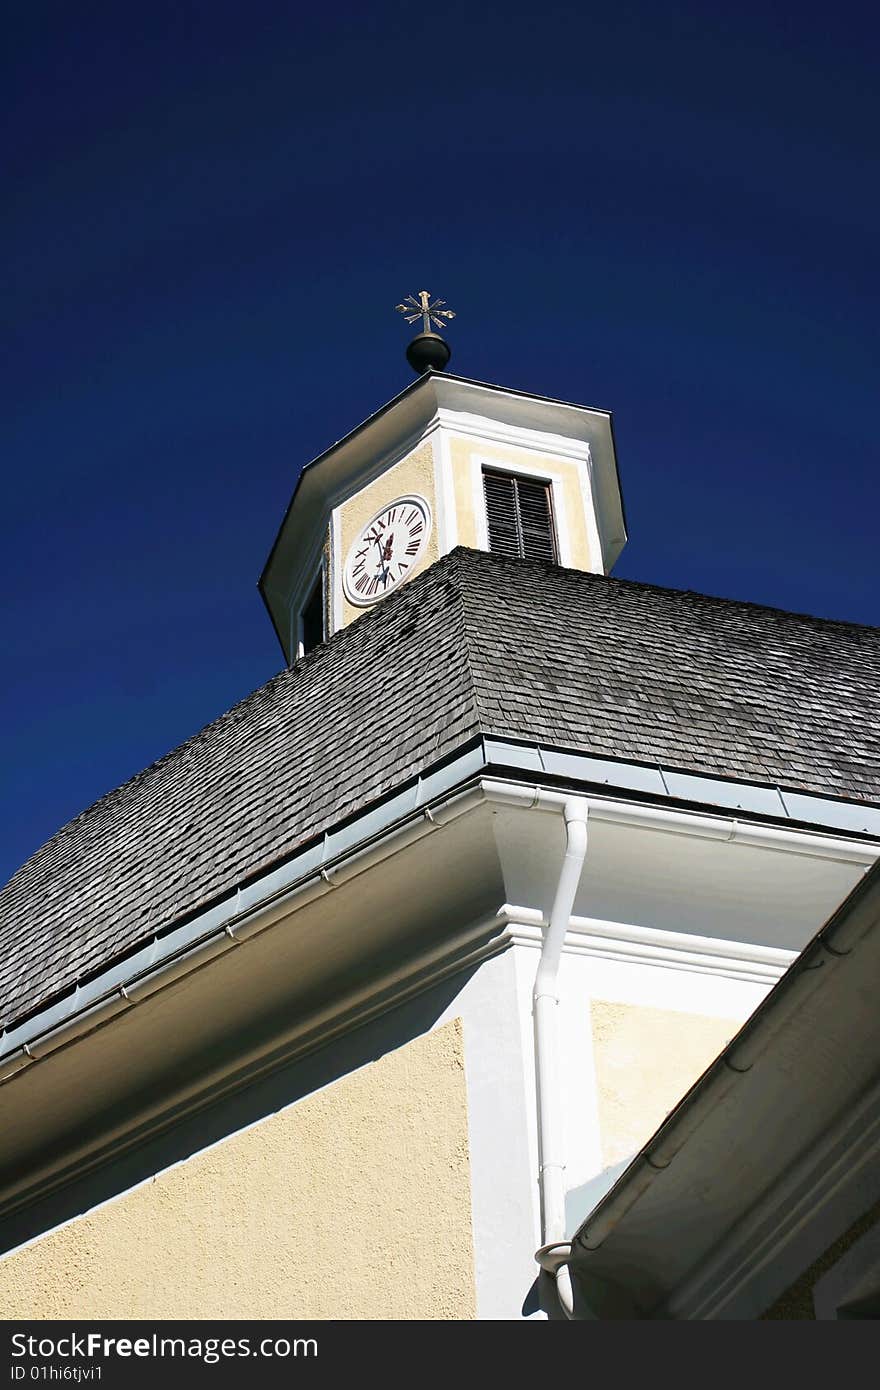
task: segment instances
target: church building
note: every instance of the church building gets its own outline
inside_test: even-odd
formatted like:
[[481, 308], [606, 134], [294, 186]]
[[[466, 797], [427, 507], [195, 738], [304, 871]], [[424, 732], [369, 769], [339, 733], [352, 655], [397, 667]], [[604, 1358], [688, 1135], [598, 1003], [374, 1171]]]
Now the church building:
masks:
[[880, 630], [610, 577], [627, 530], [610, 412], [455, 376], [440, 329], [452, 315], [424, 292], [401, 306], [422, 328], [407, 350], [415, 380], [302, 470], [259, 581], [285, 668], [234, 708], [64, 826], [0, 892], [0, 1308], [5, 1319], [735, 1319], [880, 1317], [880, 868]]

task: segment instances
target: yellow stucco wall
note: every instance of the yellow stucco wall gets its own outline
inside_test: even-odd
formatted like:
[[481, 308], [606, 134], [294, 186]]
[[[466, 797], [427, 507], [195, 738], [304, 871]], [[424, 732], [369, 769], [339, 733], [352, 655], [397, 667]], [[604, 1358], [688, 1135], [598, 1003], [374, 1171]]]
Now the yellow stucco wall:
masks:
[[[437, 518], [433, 449], [429, 439], [413, 452], [371, 482], [340, 506], [340, 528], [341, 552], [337, 558], [341, 573], [351, 546], [361, 530], [375, 514], [394, 501], [397, 497], [415, 494], [426, 499], [432, 511], [432, 529], [422, 557], [407, 578], [406, 582], [439, 558], [436, 516]], [[343, 594], [342, 605], [342, 627], [361, 615], [365, 610], [349, 603]]]
[[634, 1155], [652, 1135], [664, 1119], [742, 1025], [737, 1021], [596, 1000], [592, 1001], [591, 1012], [603, 1165], [609, 1167]]
[[475, 1305], [462, 1024], [458, 1019], [196, 1156], [0, 1260], [0, 1313], [4, 1319], [234, 1319], [238, 1318], [465, 1319], [475, 1316]]
[[476, 440], [453, 437], [450, 442], [450, 455], [452, 464], [458, 543], [478, 549], [478, 531], [474, 494], [474, 457], [478, 456], [503, 469], [505, 465], [515, 464], [534, 471], [537, 475], [550, 474], [560, 478], [564, 498], [565, 520], [570, 551], [567, 562], [571, 568], [590, 570], [594, 569], [581, 488], [581, 477], [584, 466], [573, 460], [546, 456], [533, 451]]
[[[601, 569], [601, 557], [591, 542], [582, 487], [585, 465], [574, 460], [545, 455], [535, 451], [452, 435], [449, 444], [456, 543], [474, 548], [480, 546], [476, 506], [482, 506], [477, 457], [503, 469], [507, 466], [521, 467], [538, 476], [552, 476], [560, 484], [568, 553], [563, 560], [571, 567], [591, 571]], [[415, 494], [426, 498], [432, 510], [432, 529], [426, 550], [409, 578], [431, 565], [440, 555], [433, 441], [428, 440], [342, 503], [339, 508], [339, 553], [333, 555], [333, 565], [342, 571], [351, 546], [369, 520], [398, 497]], [[346, 626], [365, 610], [349, 603], [342, 595], [341, 626]]]

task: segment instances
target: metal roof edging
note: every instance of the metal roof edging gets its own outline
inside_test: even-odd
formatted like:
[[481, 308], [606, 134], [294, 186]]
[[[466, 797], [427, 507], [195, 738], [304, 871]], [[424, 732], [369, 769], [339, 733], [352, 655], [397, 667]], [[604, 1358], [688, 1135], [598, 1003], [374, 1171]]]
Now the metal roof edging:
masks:
[[[688, 811], [671, 816], [655, 803], [685, 800], [669, 791], [670, 772], [640, 764], [614, 761], [486, 736], [455, 758], [419, 775], [412, 784], [335, 830], [326, 831], [313, 845], [163, 936], [145, 942], [143, 947], [24, 1021], [0, 1033], [0, 1081], [10, 1076], [47, 1050], [39, 1040], [62, 1044], [77, 1018], [91, 1017], [97, 1006], [118, 1011], [146, 993], [145, 982], [170, 969], [174, 962], [198, 951], [200, 961], [241, 941], [246, 932], [229, 927], [310, 886], [316, 896], [342, 875], [343, 867], [392, 834], [396, 836], [421, 811], [430, 830], [431, 803], [443, 799], [473, 776], [497, 766], [609, 789], [609, 800], [601, 806], [600, 815], [619, 820], [611, 795], [634, 791], [651, 797], [654, 804], [641, 807], [640, 819], [647, 824], [661, 816], [665, 827], [698, 834], [699, 815]], [[768, 788], [681, 774], [691, 790], [699, 782], [702, 804], [717, 806], [721, 814], [712, 833], [721, 838], [745, 838], [753, 821], [737, 822], [731, 811], [767, 815]], [[780, 847], [822, 854], [871, 865], [877, 854], [877, 846], [798, 831], [794, 826], [778, 830]], [[880, 809], [811, 798], [824, 808], [850, 807], [857, 821], [867, 820], [880, 838]], [[541, 794], [544, 806], [555, 804], [552, 791]], [[777, 819], [790, 819], [777, 789], [783, 812]], [[635, 807], [620, 813], [631, 822]], [[817, 820], [832, 830], [845, 828]], [[769, 832], [756, 832], [765, 844]], [[860, 825], [859, 834], [873, 833]], [[527, 798], [536, 788], [526, 787]]]

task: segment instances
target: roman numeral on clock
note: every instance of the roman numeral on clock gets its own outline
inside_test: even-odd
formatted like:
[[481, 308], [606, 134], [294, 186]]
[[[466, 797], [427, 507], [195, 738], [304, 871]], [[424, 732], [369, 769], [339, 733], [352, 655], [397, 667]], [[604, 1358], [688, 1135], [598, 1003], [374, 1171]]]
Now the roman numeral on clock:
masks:
[[357, 606], [368, 607], [396, 589], [409, 575], [423, 551], [431, 530], [430, 507], [417, 496], [398, 498], [365, 525], [354, 538], [343, 568], [343, 589], [349, 600]]

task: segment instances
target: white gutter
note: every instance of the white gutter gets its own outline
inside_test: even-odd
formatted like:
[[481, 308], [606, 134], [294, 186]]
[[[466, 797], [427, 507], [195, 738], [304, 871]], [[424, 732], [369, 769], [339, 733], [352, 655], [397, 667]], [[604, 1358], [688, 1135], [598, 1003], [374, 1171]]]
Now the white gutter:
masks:
[[[767, 825], [756, 821], [709, 816], [701, 812], [682, 811], [616, 799], [591, 796], [584, 799], [591, 818], [605, 822], [734, 843], [745, 846], [798, 853], [844, 863], [861, 864], [866, 870], [877, 860], [879, 847], [877, 842], [854, 840], [843, 835], [839, 837], [818, 835], [799, 829]], [[559, 813], [571, 799], [570, 794], [549, 789], [541, 785], [482, 778], [481, 783], [484, 796], [491, 801], [554, 813]]]
[[[540, 1264], [543, 1256], [568, 1254], [571, 1246], [565, 1242], [565, 1189], [558, 1043], [559, 967], [588, 845], [588, 804], [584, 798], [568, 798], [563, 805], [566, 834], [566, 849], [534, 983], [533, 1000], [541, 1198], [542, 1202], [542, 1245], [537, 1257]], [[573, 1317], [573, 1298], [571, 1280], [567, 1265], [556, 1262], [554, 1270], [559, 1301], [567, 1318]]]
[[[78, 1039], [173, 982], [284, 919], [291, 910], [303, 906], [378, 863], [480, 803], [483, 798], [478, 784], [445, 798], [441, 803], [425, 807], [410, 819], [309, 876], [297, 880], [295, 864], [267, 877], [274, 879], [277, 891], [261, 897], [259, 884], [249, 893], [243, 891], [204, 915], [212, 921], [213, 929], [186, 942], [183, 948], [144, 967], [141, 953], [121, 969], [122, 976], [84, 1007], [66, 1004], [69, 1013], [48, 1027], [39, 1015], [13, 1031], [14, 1045], [0, 1057], [0, 1084], [48, 1054]], [[198, 918], [190, 930], [197, 931]]]
[[[358, 827], [325, 837], [324, 846], [308, 851], [163, 938], [153, 940], [129, 960], [108, 968], [97, 979], [0, 1036], [0, 1084], [53, 1049], [89, 1032], [131, 1004], [279, 920], [295, 903], [299, 907], [359, 871], [430, 831], [432, 827], [484, 800], [560, 814], [572, 795], [533, 783], [479, 777], [484, 756], [476, 749], [437, 773], [421, 777], [417, 786], [394, 797], [388, 805], [363, 817], [363, 824], [374, 830], [374, 838], [358, 841]], [[814, 833], [803, 830], [671, 809], [599, 795], [585, 799], [591, 819], [819, 857], [868, 869], [878, 857], [878, 842]], [[475, 772], [479, 779], [468, 784], [461, 775]]]

